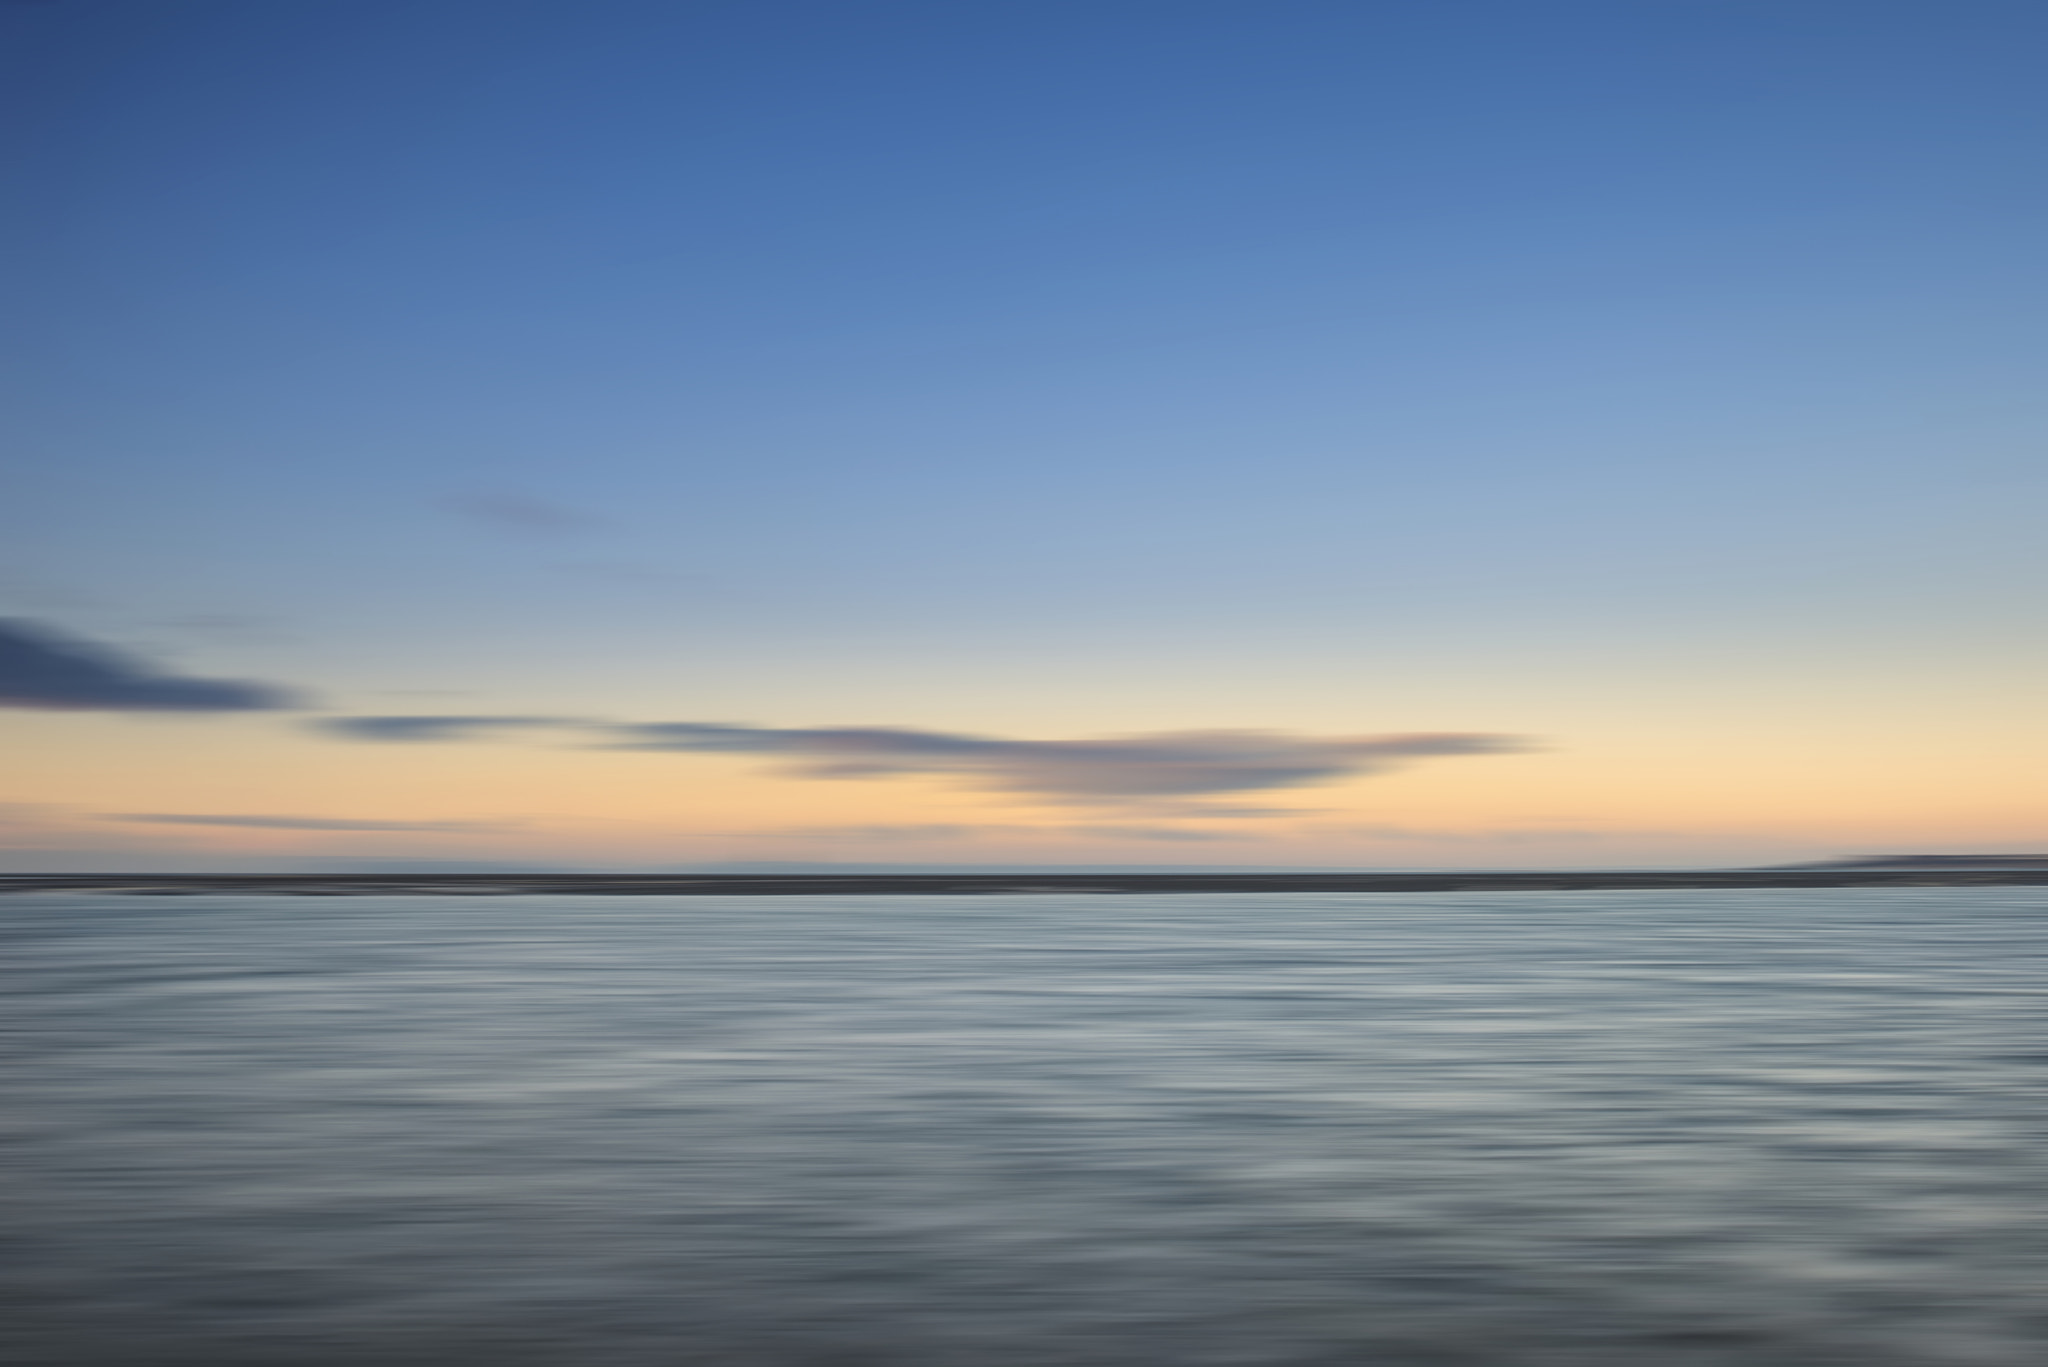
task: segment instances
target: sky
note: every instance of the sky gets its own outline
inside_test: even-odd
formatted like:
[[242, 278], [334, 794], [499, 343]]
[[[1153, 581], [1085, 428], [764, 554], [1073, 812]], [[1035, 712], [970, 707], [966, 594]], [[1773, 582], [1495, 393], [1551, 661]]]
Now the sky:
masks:
[[1695, 865], [2048, 847], [2042, 776], [2044, 385], [2048, 10], [2032, 0], [1016, 0], [16, 0], [0, 7], [12, 212], [9, 433], [0, 532], [0, 869], [680, 868], [775, 863], [1419, 868]]

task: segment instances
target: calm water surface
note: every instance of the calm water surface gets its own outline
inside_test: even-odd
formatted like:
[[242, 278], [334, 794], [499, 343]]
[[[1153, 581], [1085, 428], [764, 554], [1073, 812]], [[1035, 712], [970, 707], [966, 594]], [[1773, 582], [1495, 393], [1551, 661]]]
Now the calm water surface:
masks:
[[2040, 888], [1272, 896], [353, 898], [34, 896], [2, 897], [16, 1066], [12, 1119], [14, 1361], [50, 1367], [1338, 1367], [1907, 1367], [2048, 1362], [2043, 892]]

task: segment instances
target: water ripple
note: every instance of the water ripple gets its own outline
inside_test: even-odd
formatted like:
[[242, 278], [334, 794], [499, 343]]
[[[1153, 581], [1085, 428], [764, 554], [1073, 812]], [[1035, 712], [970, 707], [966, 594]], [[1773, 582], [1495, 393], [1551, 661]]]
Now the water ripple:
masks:
[[2019, 1367], [2047, 1359], [2043, 1003], [2046, 895], [2008, 888], [1395, 895], [508, 899], [40, 896], [8, 899], [10, 1037], [26, 1044], [8, 1129], [17, 1180], [15, 1360], [50, 1367], [883, 1367], [1935, 1367]]

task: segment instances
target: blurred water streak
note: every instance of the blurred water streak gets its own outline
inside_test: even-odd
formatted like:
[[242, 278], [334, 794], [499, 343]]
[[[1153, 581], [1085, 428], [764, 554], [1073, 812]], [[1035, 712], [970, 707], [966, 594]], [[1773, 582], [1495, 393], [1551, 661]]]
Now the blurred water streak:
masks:
[[0, 899], [9, 952], [8, 1030], [28, 1047], [12, 1110], [15, 1358], [42, 1367], [857, 1367], [1337, 1367], [2030, 1365], [2048, 1358], [2043, 1008], [2048, 891], [2014, 888], [1671, 893], [915, 898], [361, 898], [26, 896]]

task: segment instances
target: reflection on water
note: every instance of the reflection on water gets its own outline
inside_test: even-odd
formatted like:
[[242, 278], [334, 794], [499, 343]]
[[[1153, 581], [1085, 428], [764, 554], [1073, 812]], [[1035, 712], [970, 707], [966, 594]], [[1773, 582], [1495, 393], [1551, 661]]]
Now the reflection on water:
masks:
[[913, 898], [6, 898], [12, 1030], [33, 1045], [12, 1115], [17, 1204], [17, 1361], [66, 1367], [1167, 1367], [1172, 1365], [1916, 1367], [2046, 1361], [2042, 1017], [2044, 894], [2034, 888], [1691, 893]]

